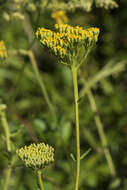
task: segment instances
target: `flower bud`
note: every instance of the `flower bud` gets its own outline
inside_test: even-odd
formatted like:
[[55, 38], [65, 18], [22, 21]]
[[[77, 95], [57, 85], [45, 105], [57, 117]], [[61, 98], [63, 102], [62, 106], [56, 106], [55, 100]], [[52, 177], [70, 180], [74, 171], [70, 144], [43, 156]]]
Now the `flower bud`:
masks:
[[24, 147], [17, 150], [16, 152], [22, 161], [25, 163], [26, 167], [29, 167], [35, 169], [41, 169], [45, 167], [47, 165], [53, 162], [54, 160], [54, 148], [53, 148], [47, 144], [46, 146], [44, 143], [40, 143], [38, 144], [32, 144], [28, 146], [24, 146]]

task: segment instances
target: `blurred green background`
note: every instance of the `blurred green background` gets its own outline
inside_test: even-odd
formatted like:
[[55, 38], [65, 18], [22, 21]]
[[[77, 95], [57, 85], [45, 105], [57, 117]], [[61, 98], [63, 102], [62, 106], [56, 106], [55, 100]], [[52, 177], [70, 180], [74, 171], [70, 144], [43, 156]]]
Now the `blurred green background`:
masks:
[[[90, 148], [92, 149], [88, 156], [81, 161], [80, 190], [110, 190], [114, 189], [123, 190], [127, 189], [127, 125], [127, 76], [126, 72], [127, 50], [127, 0], [120, 0], [115, 2], [110, 0], [99, 0], [93, 1], [89, 0], [85, 1], [81, 0], [62, 1], [50, 0], [8, 0], [4, 1], [0, 0], [0, 40], [4, 40], [8, 51], [8, 58], [0, 63], [0, 96], [1, 102], [7, 105], [6, 114], [10, 131], [12, 135], [11, 139], [12, 147], [12, 154], [7, 154], [4, 133], [1, 123], [0, 126], [0, 189], [3, 190], [3, 186], [7, 168], [16, 149], [34, 142], [43, 142], [47, 143], [55, 148], [55, 163], [44, 170], [44, 181], [45, 189], [50, 190], [54, 189], [59, 190], [65, 189], [70, 190], [74, 189], [75, 163], [70, 157], [70, 153], [75, 154], [75, 135], [74, 116], [72, 79], [70, 70], [65, 66], [58, 64], [58, 59], [52, 55], [45, 49], [41, 45], [35, 37], [35, 32], [39, 26], [45, 27], [49, 29], [53, 29], [56, 22], [58, 22], [58, 14], [57, 19], [53, 18], [53, 12], [59, 10], [63, 10], [67, 17], [62, 16], [62, 21], [74, 26], [78, 25], [83, 27], [94, 26], [100, 28], [100, 34], [98, 42], [88, 57], [87, 64], [83, 65], [79, 74], [79, 94], [83, 96], [79, 102], [80, 114], [80, 122], [81, 154]], [[96, 102], [98, 113], [103, 124], [109, 147], [116, 169], [116, 176], [112, 177], [105, 158], [100, 140], [94, 120], [95, 113], [92, 112], [87, 95], [83, 93], [85, 87], [83, 81], [84, 76], [89, 81], [95, 81], [91, 87]], [[37, 189], [36, 179], [33, 171], [24, 167], [17, 157], [16, 163], [13, 167], [9, 182], [8, 190], [33, 190]], [[42, 90], [35, 74], [32, 63], [33, 59], [37, 64], [43, 84], [53, 108], [53, 114], [50, 110]], [[98, 78], [98, 76], [107, 65], [109, 65], [107, 75]], [[32, 59], [30, 54], [25, 52], [32, 52]]]

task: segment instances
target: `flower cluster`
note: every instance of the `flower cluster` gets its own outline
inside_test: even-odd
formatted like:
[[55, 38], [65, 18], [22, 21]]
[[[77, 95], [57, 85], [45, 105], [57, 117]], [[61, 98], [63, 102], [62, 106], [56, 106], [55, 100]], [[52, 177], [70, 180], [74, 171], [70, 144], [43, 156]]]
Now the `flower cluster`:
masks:
[[81, 41], [85, 42], [83, 41], [86, 40], [89, 42], [94, 41], [96, 42], [98, 38], [99, 30], [98, 28], [92, 27], [87, 29], [83, 29], [83, 28], [78, 26], [74, 27], [70, 26], [66, 24], [57, 24], [56, 23], [55, 28], [59, 30], [60, 33], [66, 33], [67, 40], [71, 42], [71, 43], [78, 42], [80, 43]]
[[117, 5], [116, 1], [112, 0], [104, 1], [106, 0], [96, 0], [95, 4], [96, 4], [97, 7], [103, 8], [104, 6], [105, 9], [109, 9], [118, 8], [118, 3]]
[[62, 60], [67, 62], [72, 61], [73, 57], [79, 55], [80, 57], [80, 49], [84, 49], [84, 56], [86, 51], [86, 50], [92, 46], [96, 41], [97, 43], [99, 33], [99, 29], [95, 27], [93, 27], [85, 29], [82, 27], [78, 27], [80, 26], [73, 27], [69, 25], [65, 24], [56, 24], [55, 27], [58, 31], [59, 32], [55, 32], [44, 28], [39, 28], [36, 33], [36, 35], [40, 40], [43, 46], [48, 47], [54, 54], [59, 56]]
[[37, 9], [36, 3], [31, 0], [12, 0], [7, 3], [9, 3], [8, 6], [11, 6], [11, 9], [8, 10], [6, 9], [3, 10], [3, 14], [2, 15], [5, 20], [8, 21], [15, 19], [18, 20], [24, 20], [25, 18], [24, 10], [28, 11], [29, 12], [35, 12]]
[[6, 58], [8, 57], [6, 48], [5, 44], [3, 40], [1, 40], [0, 43], [0, 58], [3, 58], [1, 59]]
[[16, 152], [22, 161], [25, 163], [26, 167], [30, 167], [34, 169], [41, 169], [45, 167], [47, 165], [53, 162], [54, 160], [54, 148], [53, 148], [47, 144], [46, 146], [44, 143], [38, 143], [40, 144], [35, 145], [37, 144], [32, 144], [28, 146], [25, 146], [17, 150]]
[[50, 30], [43, 28], [39, 28], [36, 33], [36, 36], [40, 38], [40, 42], [45, 46], [49, 48], [55, 55], [59, 55], [62, 59], [65, 56], [66, 52], [66, 48], [65, 48], [67, 45], [67, 39], [65, 37], [66, 34], [64, 33], [54, 32]]
[[52, 17], [53, 18], [57, 21], [55, 22], [59, 24], [66, 23], [67, 23], [68, 19], [66, 15], [66, 12], [62, 10], [58, 10], [53, 12], [52, 13], [51, 15]]

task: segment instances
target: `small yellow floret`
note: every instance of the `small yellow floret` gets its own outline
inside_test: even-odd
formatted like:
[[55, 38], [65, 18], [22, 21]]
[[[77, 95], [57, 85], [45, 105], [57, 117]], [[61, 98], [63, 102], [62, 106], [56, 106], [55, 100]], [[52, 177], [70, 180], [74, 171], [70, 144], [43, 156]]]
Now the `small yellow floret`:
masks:
[[53, 35], [53, 32], [51, 30], [43, 28], [38, 28], [37, 32], [34, 34], [38, 37], [36, 38], [41, 37], [39, 38], [51, 36]]

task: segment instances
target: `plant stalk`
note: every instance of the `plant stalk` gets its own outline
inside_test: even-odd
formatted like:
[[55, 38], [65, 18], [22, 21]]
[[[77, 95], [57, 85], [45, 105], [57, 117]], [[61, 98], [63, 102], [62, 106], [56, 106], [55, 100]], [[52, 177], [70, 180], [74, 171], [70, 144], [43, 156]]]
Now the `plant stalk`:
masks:
[[4, 111], [0, 111], [1, 121], [5, 134], [6, 139], [6, 143], [8, 152], [12, 151], [11, 150], [10, 138], [10, 134], [8, 124], [6, 119], [5, 112]]
[[39, 169], [37, 172], [38, 183], [40, 188], [40, 190], [44, 190], [44, 187], [41, 175], [41, 171]]
[[76, 129], [76, 177], [75, 186], [75, 190], [78, 190], [79, 188], [79, 184], [80, 168], [80, 140], [79, 125], [79, 115], [78, 100], [79, 96], [78, 95], [78, 89], [77, 74], [77, 69], [75, 65], [72, 65], [71, 68], [72, 76], [73, 84], [74, 92], [74, 96], [75, 112], [75, 117], [76, 127], [75, 125]]
[[96, 114], [97, 112], [97, 108], [94, 96], [93, 95], [91, 90], [89, 89], [87, 89], [87, 93], [91, 108], [94, 113], [95, 113], [94, 118], [97, 128], [100, 138], [102, 146], [103, 147], [105, 156], [110, 170], [111, 174], [113, 177], [116, 176], [116, 173], [114, 164], [109, 150], [107, 140], [103, 129], [103, 125], [100, 118], [98, 114]]
[[7, 169], [5, 177], [4, 185], [3, 190], [8, 190], [8, 186], [10, 177], [11, 175], [12, 167], [11, 167], [7, 168]]
[[52, 115], [54, 116], [54, 108], [51, 102], [50, 101], [49, 97], [44, 84], [39, 72], [38, 68], [34, 55], [32, 51], [28, 51], [28, 55], [31, 61], [31, 63], [33, 67], [33, 69], [35, 73], [36, 77], [41, 88], [41, 90], [43, 94], [49, 108], [49, 110], [50, 110]]
[[[6, 141], [7, 151], [10, 152], [11, 152], [11, 147], [10, 138], [10, 134], [7, 119], [6, 121], [5, 111], [4, 110], [0, 110], [1, 122], [5, 133]], [[12, 166], [9, 166], [6, 170], [5, 179], [4, 183], [3, 190], [8, 190], [8, 186], [10, 177], [11, 176]]]

